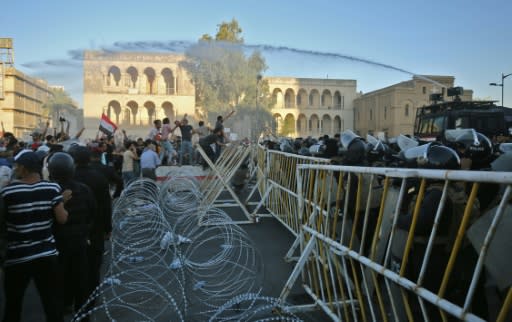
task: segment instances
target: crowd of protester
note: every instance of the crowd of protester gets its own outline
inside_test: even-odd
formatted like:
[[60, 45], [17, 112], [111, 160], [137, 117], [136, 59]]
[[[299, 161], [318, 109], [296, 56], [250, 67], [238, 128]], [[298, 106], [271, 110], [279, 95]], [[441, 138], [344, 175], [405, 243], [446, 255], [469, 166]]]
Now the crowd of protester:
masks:
[[202, 120], [195, 129], [188, 122], [187, 115], [171, 124], [169, 119], [155, 120], [146, 138], [131, 139], [124, 129], [115, 136], [98, 132], [97, 138], [85, 142], [79, 140], [84, 128], [73, 136], [69, 135], [69, 122], [61, 120], [61, 131], [48, 134], [48, 122], [43, 131], [33, 131], [30, 142], [24, 142], [5, 130], [2, 122], [2, 135], [0, 139], [0, 214], [0, 278], [4, 277], [5, 309], [3, 321], [20, 321], [24, 294], [30, 281], [33, 280], [40, 296], [47, 321], [63, 321], [64, 315], [80, 310], [99, 283], [105, 241], [109, 239], [112, 229], [111, 217], [113, 200], [119, 196], [125, 186], [138, 177], [145, 177], [156, 180], [156, 168], [162, 165], [207, 165], [196, 150], [195, 146], [201, 147], [214, 164], [227, 140], [222, 123], [234, 113], [225, 117], [219, 116], [215, 128], [209, 129]]

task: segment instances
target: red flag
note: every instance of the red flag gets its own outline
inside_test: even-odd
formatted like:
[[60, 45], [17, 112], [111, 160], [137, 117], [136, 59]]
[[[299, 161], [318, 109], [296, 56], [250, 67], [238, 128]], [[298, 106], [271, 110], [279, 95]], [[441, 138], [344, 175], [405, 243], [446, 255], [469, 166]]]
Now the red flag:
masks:
[[101, 117], [99, 128], [99, 130], [106, 134], [107, 135], [113, 135], [113, 134], [117, 129], [117, 125], [114, 123], [103, 113]]

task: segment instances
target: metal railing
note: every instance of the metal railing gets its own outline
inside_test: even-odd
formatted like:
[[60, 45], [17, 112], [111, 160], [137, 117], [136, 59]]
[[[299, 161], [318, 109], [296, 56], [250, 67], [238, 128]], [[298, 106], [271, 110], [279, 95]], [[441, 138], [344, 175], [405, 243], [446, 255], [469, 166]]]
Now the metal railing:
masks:
[[[334, 321], [447, 321], [454, 318], [462, 321], [506, 320], [512, 303], [512, 268], [506, 264], [507, 252], [503, 247], [512, 243], [507, 228], [512, 229], [512, 206], [509, 201], [512, 185], [512, 173], [506, 172], [453, 171], [435, 170], [356, 167], [309, 164], [296, 165], [296, 188], [273, 168], [267, 174], [269, 184], [275, 189], [298, 202], [295, 213], [279, 208], [272, 212], [297, 233], [301, 252], [296, 266], [281, 294], [281, 300], [286, 301], [292, 286], [300, 279], [303, 289], [311, 298], [313, 305], [297, 306], [293, 309], [299, 311], [319, 307]], [[501, 184], [501, 193], [496, 194], [495, 203], [488, 204], [485, 213], [479, 213], [478, 195], [481, 184]], [[484, 282], [488, 285], [494, 283], [505, 300], [495, 299], [493, 305], [498, 308], [494, 317], [485, 304]], [[277, 176], [284, 181], [275, 180]]]

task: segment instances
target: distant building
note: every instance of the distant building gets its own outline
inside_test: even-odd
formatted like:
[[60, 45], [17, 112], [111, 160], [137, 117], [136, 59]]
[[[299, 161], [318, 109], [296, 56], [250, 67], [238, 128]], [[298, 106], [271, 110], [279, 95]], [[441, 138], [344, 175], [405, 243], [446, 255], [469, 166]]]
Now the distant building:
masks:
[[3, 99], [0, 99], [0, 119], [3, 123], [6, 131], [11, 132], [17, 137], [26, 140], [30, 139], [30, 134], [36, 129], [41, 129], [49, 118], [46, 111], [43, 108], [43, 104], [47, 101], [51, 94], [47, 82], [43, 80], [27, 76], [13, 67], [7, 67], [4, 69], [3, 82]]
[[[413, 134], [416, 111], [419, 107], [425, 106], [430, 104], [429, 99], [431, 93], [441, 93], [445, 101], [454, 99], [446, 96], [446, 88], [453, 87], [455, 78], [452, 76], [433, 76], [425, 75], [423, 76], [415, 76], [410, 80], [395, 84], [387, 87], [363, 94], [354, 100], [355, 131], [362, 135], [369, 133], [375, 134], [382, 132], [389, 136], [396, 136], [400, 134]], [[471, 100], [473, 95], [473, 90], [464, 89], [464, 93], [461, 97], [462, 100]], [[434, 81], [438, 84], [428, 81], [427, 79]]]
[[179, 66], [179, 62], [184, 60], [186, 56], [175, 54], [122, 52], [118, 53], [107, 53], [87, 50], [84, 54], [84, 87], [83, 104], [86, 132], [84, 137], [95, 137], [98, 130], [99, 121], [102, 113], [106, 114], [110, 119], [120, 127], [127, 130], [128, 134], [144, 137], [152, 125], [153, 120], [168, 117], [173, 121], [182, 118], [186, 112], [192, 119], [195, 114], [195, 89], [190, 77], [186, 71]]
[[45, 127], [47, 122], [49, 122], [48, 134], [53, 134], [53, 129], [60, 132], [60, 117], [65, 117], [70, 123], [70, 134], [72, 135], [82, 128], [83, 124], [83, 117], [82, 110], [79, 110], [76, 103], [49, 107], [44, 105], [53, 94], [51, 90], [55, 88], [64, 90], [63, 86], [51, 86], [44, 80], [28, 76], [13, 67], [14, 63], [14, 52], [11, 38], [0, 38], [0, 119], [3, 123], [5, 131], [11, 132], [20, 139], [25, 140], [31, 140], [30, 134], [36, 130], [41, 132]]
[[271, 110], [274, 121], [273, 127], [276, 132], [295, 137], [318, 136], [326, 134], [332, 136], [346, 129], [354, 129], [354, 100], [358, 95], [356, 89], [357, 84], [355, 80], [278, 77], [268, 77], [269, 88], [275, 103]]

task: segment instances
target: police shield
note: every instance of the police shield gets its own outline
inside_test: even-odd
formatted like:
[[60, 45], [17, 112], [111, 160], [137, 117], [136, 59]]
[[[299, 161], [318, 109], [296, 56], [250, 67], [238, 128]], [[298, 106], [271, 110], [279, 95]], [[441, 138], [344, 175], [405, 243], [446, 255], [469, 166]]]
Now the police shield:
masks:
[[341, 135], [340, 140], [344, 148], [348, 148], [350, 144], [351, 144], [353, 140], [360, 137], [350, 130], [345, 130]]
[[415, 140], [408, 137], [404, 135], [400, 134], [396, 139], [396, 142], [399, 147], [400, 147], [401, 151], [405, 151], [411, 148], [417, 147], [419, 143]]
[[[512, 205], [507, 205], [499, 223], [496, 228], [495, 234], [488, 247], [487, 255], [484, 264], [487, 271], [497, 283], [498, 286], [502, 291], [508, 289], [512, 284], [512, 265], [510, 265], [510, 249], [512, 249], [512, 236], [510, 233], [512, 230]], [[487, 233], [498, 207], [495, 207], [478, 219], [467, 231], [467, 236], [473, 246], [478, 253], [481, 250]]]
[[404, 151], [403, 154], [404, 157], [406, 162], [411, 165], [416, 166], [420, 163], [422, 162], [426, 162], [428, 155], [428, 151], [432, 143], [427, 144], [410, 148]]
[[366, 139], [367, 143], [371, 146], [375, 147], [379, 144], [379, 140], [373, 136], [369, 134], [367, 134]]
[[458, 143], [462, 143], [466, 145], [472, 145], [476, 146], [480, 145], [480, 143], [478, 139], [477, 132], [473, 129], [453, 129], [449, 130], [445, 130], [445, 137], [446, 141], [451, 142]]
[[491, 163], [491, 167], [493, 171], [512, 171], [512, 151], [508, 152], [501, 155]]
[[501, 143], [499, 146], [499, 151], [502, 153], [512, 152], [512, 143]]

